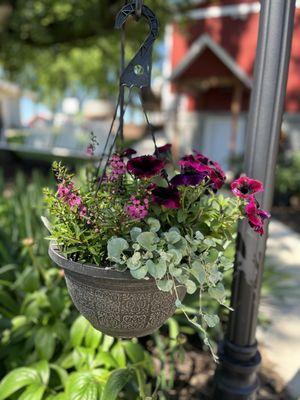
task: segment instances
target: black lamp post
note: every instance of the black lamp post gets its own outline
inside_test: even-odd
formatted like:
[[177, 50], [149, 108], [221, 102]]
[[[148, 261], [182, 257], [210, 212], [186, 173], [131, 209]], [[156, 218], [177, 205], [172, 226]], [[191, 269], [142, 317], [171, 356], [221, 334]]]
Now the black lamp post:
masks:
[[[252, 93], [247, 131], [246, 157], [245, 162], [247, 175], [263, 181], [266, 190], [258, 200], [264, 210], [271, 210], [274, 188], [275, 171], [284, 103], [290, 56], [295, 7], [295, 0], [262, 0], [257, 53], [254, 74], [254, 85]], [[261, 359], [255, 338], [262, 277], [267, 235], [258, 239], [247, 223], [241, 223], [239, 230], [231, 303], [233, 310], [225, 339], [220, 348], [220, 365], [217, 370], [215, 378], [215, 400], [254, 400], [259, 386], [257, 374]]]

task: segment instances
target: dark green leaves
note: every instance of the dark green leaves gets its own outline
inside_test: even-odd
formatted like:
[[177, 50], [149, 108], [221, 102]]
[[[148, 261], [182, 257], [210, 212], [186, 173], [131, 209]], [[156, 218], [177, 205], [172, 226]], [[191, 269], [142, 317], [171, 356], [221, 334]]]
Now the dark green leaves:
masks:
[[118, 395], [123, 388], [128, 383], [132, 376], [132, 374], [129, 370], [125, 369], [119, 369], [112, 372], [103, 390], [102, 397], [101, 395], [101, 400], [116, 400]]
[[39, 357], [42, 359], [50, 360], [52, 357], [54, 353], [55, 347], [55, 334], [52, 329], [51, 327], [41, 327], [37, 332], [35, 336], [35, 347]]

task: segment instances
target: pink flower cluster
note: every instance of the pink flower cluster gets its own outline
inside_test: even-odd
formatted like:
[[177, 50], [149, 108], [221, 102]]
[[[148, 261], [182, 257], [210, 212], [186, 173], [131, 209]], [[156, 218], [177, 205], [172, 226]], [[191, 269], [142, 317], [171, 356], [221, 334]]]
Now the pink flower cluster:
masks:
[[71, 210], [75, 210], [79, 212], [79, 216], [82, 218], [86, 216], [87, 212], [87, 208], [82, 204], [82, 200], [80, 196], [73, 192], [74, 186], [73, 182], [67, 185], [64, 183], [62, 183], [58, 185], [58, 198], [62, 199], [65, 203], [68, 203], [71, 209]]
[[86, 149], [86, 154], [89, 156], [94, 156], [94, 149], [95, 151], [93, 144], [89, 144]]
[[270, 218], [270, 215], [267, 211], [260, 209], [260, 206], [254, 195], [264, 190], [261, 182], [257, 180], [252, 179], [246, 176], [243, 176], [231, 183], [231, 189], [234, 195], [241, 198], [245, 199], [248, 203], [245, 208], [245, 213], [248, 219], [249, 224], [253, 230], [261, 235], [265, 234], [264, 233], [264, 221]]
[[148, 198], [141, 199], [137, 199], [134, 195], [130, 197], [130, 202], [125, 208], [126, 212], [130, 218], [140, 220], [144, 219], [148, 214], [149, 210], [149, 202]]
[[122, 176], [125, 174], [126, 174], [126, 165], [123, 160], [119, 155], [115, 154], [111, 157], [111, 158], [109, 162], [110, 169], [110, 173], [108, 177], [108, 180], [112, 182], [116, 181]]

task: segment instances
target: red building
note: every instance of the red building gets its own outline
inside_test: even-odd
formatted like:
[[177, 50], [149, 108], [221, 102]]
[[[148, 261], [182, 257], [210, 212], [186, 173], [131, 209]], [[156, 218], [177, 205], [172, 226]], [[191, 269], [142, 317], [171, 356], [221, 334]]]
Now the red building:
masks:
[[[166, 35], [167, 57], [165, 72], [169, 79], [163, 94], [165, 110], [169, 112], [167, 123], [167, 135], [177, 137], [176, 133], [180, 133], [178, 147], [183, 152], [192, 147], [197, 147], [226, 166], [230, 155], [243, 153], [246, 123], [252, 84], [258, 32], [260, 2], [252, 0], [230, 0], [208, 1], [202, 0], [188, 13], [188, 23], [177, 22], [168, 27]], [[290, 136], [293, 147], [300, 147], [300, 9], [298, 4], [296, 12], [294, 35], [287, 93], [284, 129]]]

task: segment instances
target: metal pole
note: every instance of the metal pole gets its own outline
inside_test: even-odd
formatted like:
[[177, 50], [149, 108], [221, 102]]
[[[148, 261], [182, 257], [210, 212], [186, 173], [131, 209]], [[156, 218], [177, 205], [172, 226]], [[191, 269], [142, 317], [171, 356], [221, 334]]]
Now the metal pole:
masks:
[[[246, 157], [245, 162], [247, 175], [260, 180], [264, 183], [265, 191], [259, 199], [262, 209], [271, 210], [274, 189], [275, 171], [284, 103], [290, 55], [295, 7], [295, 0], [262, 0], [261, 5], [261, 10], [257, 53], [254, 74], [254, 85], [252, 93], [247, 131]], [[266, 245], [267, 234], [260, 238], [252, 231], [246, 221], [239, 225], [239, 231], [231, 303], [233, 310], [225, 339], [220, 347], [220, 365], [217, 369], [215, 380], [216, 389], [214, 399], [219, 400], [254, 400], [259, 386], [257, 374], [261, 359], [255, 338]]]

